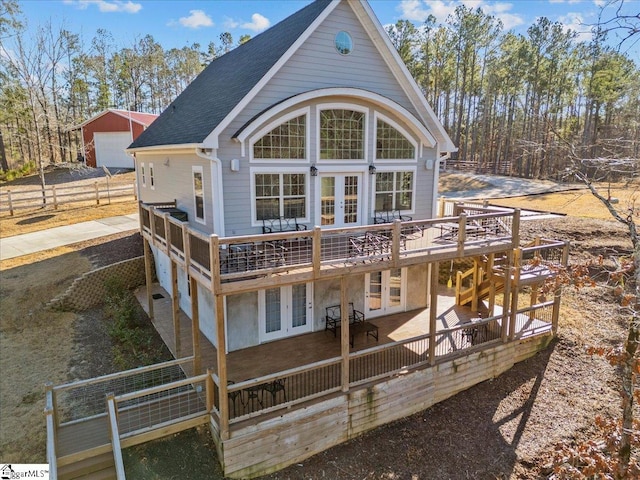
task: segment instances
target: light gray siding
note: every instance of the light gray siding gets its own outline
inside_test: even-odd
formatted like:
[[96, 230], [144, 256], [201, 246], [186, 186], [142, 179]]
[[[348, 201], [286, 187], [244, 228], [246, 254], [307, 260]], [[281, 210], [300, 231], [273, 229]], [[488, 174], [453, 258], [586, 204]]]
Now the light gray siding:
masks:
[[257, 291], [226, 297], [227, 339], [228, 337], [227, 346], [228, 351], [233, 351], [259, 344], [258, 302], [258, 296]]

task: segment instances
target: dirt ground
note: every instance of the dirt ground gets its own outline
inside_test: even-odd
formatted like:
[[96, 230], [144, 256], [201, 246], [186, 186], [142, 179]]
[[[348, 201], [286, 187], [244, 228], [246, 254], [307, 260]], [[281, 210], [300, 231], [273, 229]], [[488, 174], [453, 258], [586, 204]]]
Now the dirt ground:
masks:
[[[604, 359], [586, 354], [586, 346], [619, 344], [626, 330], [624, 315], [619, 311], [602, 272], [594, 271], [600, 281], [597, 287], [564, 291], [558, 339], [546, 350], [492, 380], [484, 382], [422, 412], [367, 433], [265, 478], [274, 479], [528, 479], [547, 478], [555, 443], [562, 441], [576, 441], [592, 438], [596, 431], [593, 421], [596, 415], [617, 416], [619, 409], [616, 372]], [[97, 266], [142, 254], [140, 236], [124, 234], [1, 263], [0, 273], [0, 460], [18, 463], [44, 462], [44, 399], [42, 387], [46, 380], [55, 384], [108, 372], [114, 367], [108, 357], [110, 346], [100, 334], [98, 310], [81, 315], [47, 310], [46, 302], [65, 289], [75, 277]], [[191, 478], [222, 479], [206, 429], [196, 429], [125, 451], [128, 476], [138, 479]], [[522, 240], [538, 236], [572, 240], [571, 260], [574, 264], [603, 254], [606, 265], [612, 265], [615, 257], [631, 249], [625, 230], [612, 221], [565, 217], [557, 219], [522, 222]]]

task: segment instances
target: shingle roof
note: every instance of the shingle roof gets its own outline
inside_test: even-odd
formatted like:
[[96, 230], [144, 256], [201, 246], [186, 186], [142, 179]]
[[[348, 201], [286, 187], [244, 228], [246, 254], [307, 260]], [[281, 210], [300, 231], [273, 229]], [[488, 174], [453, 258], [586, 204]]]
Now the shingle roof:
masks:
[[331, 0], [317, 0], [279, 23], [210, 63], [169, 106], [128, 148], [133, 148], [163, 145], [172, 145], [201, 143], [264, 76], [279, 59], [325, 9], [329, 5]]

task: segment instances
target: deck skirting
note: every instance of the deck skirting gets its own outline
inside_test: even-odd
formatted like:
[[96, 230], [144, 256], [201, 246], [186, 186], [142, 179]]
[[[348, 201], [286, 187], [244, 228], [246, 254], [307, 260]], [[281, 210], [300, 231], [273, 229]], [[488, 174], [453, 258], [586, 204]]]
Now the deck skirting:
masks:
[[236, 427], [231, 430], [229, 439], [221, 439], [213, 422], [212, 429], [225, 475], [230, 478], [252, 478], [274, 472], [355, 437], [367, 431], [419, 412], [481, 382], [493, 378], [510, 369], [514, 364], [530, 357], [547, 346], [553, 337], [549, 334], [542, 336], [537, 336], [496, 346], [441, 362], [434, 366], [397, 376], [376, 384], [334, 396], [262, 421]]

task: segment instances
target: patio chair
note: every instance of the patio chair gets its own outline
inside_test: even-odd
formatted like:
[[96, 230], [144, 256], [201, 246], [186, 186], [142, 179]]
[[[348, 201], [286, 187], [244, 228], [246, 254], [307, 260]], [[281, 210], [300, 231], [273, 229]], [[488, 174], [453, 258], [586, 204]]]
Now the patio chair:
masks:
[[[340, 305], [334, 305], [332, 306], [326, 307], [326, 317], [325, 330], [332, 330], [334, 334], [334, 337], [337, 336], [337, 330], [340, 326], [341, 322], [341, 309]], [[365, 318], [364, 313], [355, 309], [353, 303], [349, 302], [348, 306], [349, 310], [348, 318], [350, 324], [361, 323], [365, 322]]]

